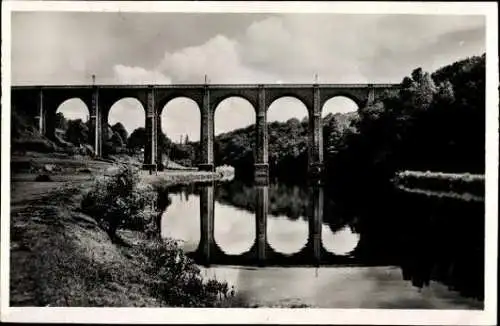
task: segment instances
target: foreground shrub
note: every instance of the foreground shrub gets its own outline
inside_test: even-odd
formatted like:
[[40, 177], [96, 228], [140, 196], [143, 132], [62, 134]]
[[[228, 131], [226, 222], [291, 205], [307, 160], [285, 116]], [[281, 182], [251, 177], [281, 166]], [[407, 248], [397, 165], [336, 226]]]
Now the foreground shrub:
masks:
[[147, 268], [147, 272], [155, 276], [155, 280], [151, 287], [152, 295], [160, 299], [164, 305], [180, 307], [217, 307], [230, 306], [234, 298], [234, 289], [228, 287], [228, 283], [218, 281], [214, 279], [204, 280], [199, 267], [194, 262], [191, 258], [187, 257], [175, 241], [167, 240], [157, 240], [143, 244], [140, 251], [149, 259], [151, 263]]
[[131, 166], [122, 166], [115, 174], [97, 179], [91, 190], [85, 194], [81, 204], [81, 208], [83, 212], [95, 218], [103, 228], [109, 235], [112, 240], [117, 240], [116, 233], [119, 228], [126, 228], [130, 226], [134, 229], [144, 231], [148, 233], [153, 231], [152, 223], [154, 223], [156, 214], [155, 205], [157, 195], [151, 186], [139, 182], [139, 177], [138, 170]]

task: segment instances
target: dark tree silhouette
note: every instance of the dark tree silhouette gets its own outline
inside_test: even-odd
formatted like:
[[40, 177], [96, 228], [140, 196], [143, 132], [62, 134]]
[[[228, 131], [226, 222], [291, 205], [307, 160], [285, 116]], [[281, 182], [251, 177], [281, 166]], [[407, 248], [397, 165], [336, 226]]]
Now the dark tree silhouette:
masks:
[[67, 140], [75, 145], [80, 145], [87, 144], [89, 140], [89, 130], [87, 126], [80, 118], [76, 120], [68, 120], [68, 126], [65, 133], [65, 137]]
[[128, 138], [128, 133], [124, 126], [119, 122], [118, 122], [111, 127], [114, 133], [117, 133], [122, 141], [122, 142], [126, 142]]

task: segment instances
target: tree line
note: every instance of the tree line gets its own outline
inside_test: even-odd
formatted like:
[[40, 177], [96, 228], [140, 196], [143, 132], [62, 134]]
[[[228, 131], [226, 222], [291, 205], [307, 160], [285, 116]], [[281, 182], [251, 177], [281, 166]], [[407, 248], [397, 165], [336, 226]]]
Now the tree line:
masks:
[[484, 174], [485, 152], [485, 54], [456, 62], [430, 73], [418, 68], [402, 80], [400, 93], [387, 93], [359, 112], [358, 116], [341, 136], [336, 145], [338, 151], [334, 154], [326, 153], [327, 178], [331, 181], [342, 182], [359, 191], [360, 187], [372, 184], [379, 186], [380, 182], [385, 182], [391, 179], [396, 171], [413, 170], [458, 173], [466, 172]]

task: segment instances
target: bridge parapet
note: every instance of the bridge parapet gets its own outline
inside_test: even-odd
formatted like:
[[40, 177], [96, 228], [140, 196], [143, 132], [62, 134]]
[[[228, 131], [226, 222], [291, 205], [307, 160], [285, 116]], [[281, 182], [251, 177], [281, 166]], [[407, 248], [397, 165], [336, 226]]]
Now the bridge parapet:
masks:
[[316, 86], [320, 88], [400, 88], [401, 84], [372, 84], [350, 83], [334, 84], [336, 83], [320, 83], [316, 84], [312, 83], [278, 83], [272, 84], [268, 83], [266, 84], [113, 84], [79, 85], [75, 84], [67, 85], [12, 85], [12, 90], [35, 89], [79, 89], [88, 89], [92, 88], [107, 89], [144, 89], [148, 88], [169, 89], [184, 89], [203, 88], [207, 87], [210, 89], [224, 88], [222, 89], [259, 89], [260, 86], [267, 89], [280, 88], [312, 88]]

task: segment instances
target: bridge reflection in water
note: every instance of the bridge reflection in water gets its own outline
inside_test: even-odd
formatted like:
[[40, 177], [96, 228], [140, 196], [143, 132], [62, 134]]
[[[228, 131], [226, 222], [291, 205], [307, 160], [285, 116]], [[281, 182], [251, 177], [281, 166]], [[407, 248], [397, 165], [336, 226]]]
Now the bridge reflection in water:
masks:
[[311, 203], [307, 217], [308, 225], [307, 243], [298, 252], [287, 254], [277, 251], [270, 245], [268, 237], [269, 185], [255, 185], [255, 239], [249, 250], [239, 254], [228, 254], [216, 243], [214, 235], [215, 187], [212, 183], [201, 186], [199, 199], [200, 215], [200, 240], [196, 251], [187, 254], [199, 263], [207, 266], [212, 264], [219, 265], [275, 266], [308, 266], [331, 265], [357, 265], [362, 263], [354, 256], [350, 255], [336, 254], [326, 249], [322, 240], [324, 193], [323, 187], [317, 186], [310, 186], [308, 190]]
[[[406, 292], [408, 301], [400, 307], [445, 306], [456, 306], [456, 302], [443, 302], [450, 299], [473, 298], [473, 303], [466, 303], [468, 307], [482, 307], [484, 292], [484, 201], [470, 201], [402, 192], [397, 192], [382, 200], [380, 195], [370, 202], [363, 201], [341, 202], [326, 189], [319, 186], [300, 187], [281, 184], [253, 185], [234, 182], [221, 184], [208, 184], [168, 189], [162, 197], [168, 204], [162, 216], [162, 236], [181, 240], [183, 249], [199, 264], [207, 266], [210, 271], [231, 271], [242, 277], [255, 278], [259, 282], [238, 281], [239, 287], [262, 300], [268, 300], [279, 293], [280, 298], [296, 296], [302, 298], [314, 287], [314, 305], [333, 307], [360, 307], [359, 303], [331, 302], [327, 293], [351, 290], [358, 287], [360, 292], [355, 296], [372, 308], [383, 307], [396, 299]], [[290, 288], [285, 276], [313, 287], [296, 291]], [[318, 281], [313, 274], [316, 266], [334, 268], [321, 268], [328, 277]], [[430, 288], [432, 293], [415, 294], [408, 287], [408, 282], [419, 289]], [[450, 291], [436, 288], [437, 283], [447, 286]], [[311, 277], [316, 281], [302, 282], [301, 277]], [[372, 286], [380, 290], [365, 291]], [[422, 302], [414, 303], [417, 296]]]

